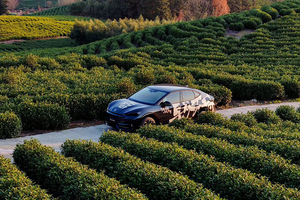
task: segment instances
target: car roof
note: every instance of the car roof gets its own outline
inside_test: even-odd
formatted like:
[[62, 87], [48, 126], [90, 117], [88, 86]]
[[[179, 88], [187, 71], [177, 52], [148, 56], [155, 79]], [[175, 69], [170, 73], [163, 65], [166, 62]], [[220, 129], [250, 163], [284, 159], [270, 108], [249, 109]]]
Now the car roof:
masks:
[[158, 84], [160, 85], [156, 85], [148, 86], [148, 88], [155, 89], [160, 91], [169, 92], [167, 93], [176, 91], [189, 90], [196, 90], [191, 88], [190, 88], [186, 86], [179, 85], [165, 84]]

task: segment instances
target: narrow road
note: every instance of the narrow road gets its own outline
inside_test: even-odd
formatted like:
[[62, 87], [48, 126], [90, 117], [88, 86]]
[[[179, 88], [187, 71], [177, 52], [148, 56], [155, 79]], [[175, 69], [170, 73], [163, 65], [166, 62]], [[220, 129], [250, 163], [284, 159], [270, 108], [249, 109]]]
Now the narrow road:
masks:
[[[60, 151], [60, 147], [62, 143], [68, 139], [80, 139], [91, 140], [97, 142], [104, 131], [108, 130], [112, 130], [113, 128], [107, 125], [100, 125], [96, 126], [70, 129], [57, 132], [54, 132], [19, 138], [4, 139], [0, 139], [0, 155], [4, 155], [4, 157], [12, 159], [12, 154], [16, 144], [21, 143], [26, 140], [33, 138], [39, 140], [42, 144], [47, 145], [53, 147], [56, 151]], [[300, 107], [300, 102], [289, 102], [285, 103], [264, 105], [247, 106], [228, 109], [218, 110], [217, 113], [220, 113], [229, 119], [234, 113], [246, 113], [249, 111], [253, 111], [257, 109], [267, 108], [271, 110], [276, 110], [277, 107], [281, 105], [290, 105], [296, 108]]]
[[62, 143], [68, 139], [80, 139], [91, 140], [97, 142], [98, 142], [100, 137], [104, 131], [112, 129], [113, 128], [107, 125], [97, 125], [99, 126], [95, 126], [79, 128], [70, 129], [57, 132], [54, 132], [36, 135], [32, 136], [28, 136], [19, 138], [4, 139], [0, 139], [0, 155], [4, 155], [4, 157], [12, 159], [12, 154], [15, 147], [17, 143], [23, 143], [24, 140], [28, 140], [32, 138], [39, 140], [42, 144], [47, 145], [53, 147], [56, 151], [60, 151], [60, 147]]
[[223, 115], [228, 118], [229, 118], [234, 114], [238, 113], [242, 113], [246, 114], [247, 112], [257, 110], [255, 109], [260, 109], [267, 108], [267, 109], [275, 111], [277, 107], [281, 106], [282, 105], [288, 105], [293, 106], [297, 109], [299, 106], [300, 108], [300, 102], [288, 102], [284, 103], [274, 104], [260, 105], [248, 106], [238, 107], [229, 109], [219, 110], [215, 112]]

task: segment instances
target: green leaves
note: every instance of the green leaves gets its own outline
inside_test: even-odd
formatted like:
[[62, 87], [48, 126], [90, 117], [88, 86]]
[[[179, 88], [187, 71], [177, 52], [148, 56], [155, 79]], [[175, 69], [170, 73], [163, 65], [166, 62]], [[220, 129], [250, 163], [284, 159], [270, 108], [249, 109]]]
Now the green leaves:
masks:
[[20, 134], [22, 129], [22, 125], [21, 121], [15, 113], [6, 111], [8, 112], [2, 113], [0, 113], [0, 138], [2, 139], [16, 137]]
[[8, 16], [0, 16], [0, 20], [1, 28], [0, 30], [1, 40], [18, 39], [32, 39], [52, 37], [62, 36], [66, 36], [71, 32], [71, 28], [75, 22], [60, 21], [56, 21], [56, 20], [44, 17], [44, 18], [40, 17]]
[[48, 200], [52, 199], [50, 195], [47, 192], [36, 185], [22, 172], [13, 164], [12, 164], [10, 160], [5, 158], [2, 156], [0, 156], [0, 199], [23, 199]]
[[[257, 178], [257, 175], [249, 172], [250, 171], [235, 168], [225, 163], [217, 162], [214, 158], [201, 153], [197, 153], [192, 150], [187, 150], [179, 146], [175, 143], [163, 143], [153, 139], [147, 139], [137, 134], [110, 131], [105, 133], [99, 140], [116, 147], [120, 147], [126, 151], [145, 160], [167, 167], [175, 171], [179, 171], [187, 175], [192, 179], [217, 192], [223, 197], [231, 199], [265, 199], [274, 198], [278, 199], [283, 198], [299, 198], [300, 193], [296, 190], [284, 188], [280, 185], [272, 184], [264, 177]], [[153, 134], [159, 135], [161, 131], [157, 131]]]
[[96, 173], [96, 171], [90, 169], [86, 166], [78, 163], [72, 159], [68, 159], [56, 152], [50, 147], [43, 146], [36, 140], [31, 140], [29, 141], [24, 141], [24, 144], [18, 144], [13, 154], [14, 160], [20, 169], [26, 172], [28, 176], [43, 187], [48, 189], [49, 192], [53, 194], [54, 197], [59, 197], [63, 199], [137, 199], [147, 199], [144, 195], [126, 186], [122, 185], [114, 179], [109, 178], [102, 173]]
[[103, 143], [95, 143], [90, 141], [74, 140], [67, 140], [62, 146], [62, 153], [67, 156], [71, 156], [84, 164], [88, 164], [91, 167], [97, 169], [97, 171], [104, 171], [106, 175], [113, 177], [130, 186], [139, 189], [151, 199], [204, 199], [221, 199], [212, 192], [206, 189], [205, 190], [201, 184], [198, 184], [184, 176], [178, 173], [172, 171], [165, 167], [162, 167], [149, 162], [146, 162], [129, 154], [124, 152], [122, 149], [113, 147]]
[[[236, 167], [250, 170], [255, 173], [258, 173], [267, 177], [273, 182], [276, 182], [284, 184], [288, 187], [300, 188], [300, 167], [297, 165], [290, 164], [290, 161], [283, 158], [273, 153], [269, 153], [254, 146], [244, 147], [231, 144], [229, 142], [216, 138], [207, 138], [212, 136], [207, 133], [208, 137], [197, 135], [183, 131], [184, 129], [189, 130], [195, 134], [197, 130], [197, 124], [187, 124], [181, 130], [165, 126], [152, 126], [144, 127], [138, 130], [138, 133], [143, 136], [150, 138], [154, 138], [164, 142], [175, 142], [187, 149], [195, 150], [215, 157], [218, 161], [227, 162]], [[202, 126], [198, 126], [200, 131], [205, 136], [204, 132], [214, 131], [214, 127], [206, 127], [207, 129], [203, 131]]]

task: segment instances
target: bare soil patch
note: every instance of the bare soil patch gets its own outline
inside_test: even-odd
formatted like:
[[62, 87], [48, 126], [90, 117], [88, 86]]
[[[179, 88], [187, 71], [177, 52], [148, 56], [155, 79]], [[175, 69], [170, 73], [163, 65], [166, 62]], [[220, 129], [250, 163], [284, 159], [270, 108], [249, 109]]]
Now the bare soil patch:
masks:
[[0, 41], [0, 45], [1, 43], [6, 44], [11, 44], [21, 42], [29, 41], [44, 40], [55, 39], [68, 38], [68, 36], [59, 36], [59, 37], [43, 38], [36, 39], [30, 40], [19, 39], [13, 40]]
[[9, 44], [21, 42], [27, 41], [25, 40], [21, 39], [23, 40], [10, 40], [4, 41], [0, 41], [0, 43], [7, 44]]
[[253, 33], [255, 30], [249, 29], [245, 29], [241, 31], [236, 31], [227, 29], [225, 33], [226, 36], [232, 36], [238, 39], [242, 39], [240, 38], [243, 37], [245, 35]]

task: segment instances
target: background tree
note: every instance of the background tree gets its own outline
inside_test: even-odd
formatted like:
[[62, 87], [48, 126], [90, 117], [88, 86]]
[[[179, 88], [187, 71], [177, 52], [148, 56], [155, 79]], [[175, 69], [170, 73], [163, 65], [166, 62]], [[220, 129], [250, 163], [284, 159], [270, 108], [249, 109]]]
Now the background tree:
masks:
[[184, 11], [184, 21], [196, 20], [197, 19], [205, 18], [209, 16], [212, 16], [213, 12], [213, 8], [212, 1], [210, 0], [187, 0], [189, 1], [185, 1], [184, 8], [183, 13]]
[[163, 19], [170, 19], [171, 17], [171, 11], [169, 6], [170, 4], [168, 0], [140, 0], [140, 2], [138, 6], [138, 10], [139, 14], [143, 15], [145, 18], [149, 19], [154, 20], [156, 16], [158, 16]]
[[213, 0], [213, 15], [217, 17], [223, 15], [228, 14], [230, 13], [230, 9], [228, 5], [227, 0]]
[[7, 9], [8, 5], [7, 7], [8, 1], [6, 0], [0, 0], [0, 15], [2, 15], [6, 13], [7, 11]]
[[171, 12], [172, 16], [178, 16], [180, 12], [180, 11], [184, 10], [184, 7], [186, 3], [189, 0], [171, 0], [169, 1], [170, 5], [169, 5]]
[[13, 11], [14, 11], [19, 4], [19, 1], [17, 0], [8, 0], [8, 2], [7, 6], [8, 10]]

